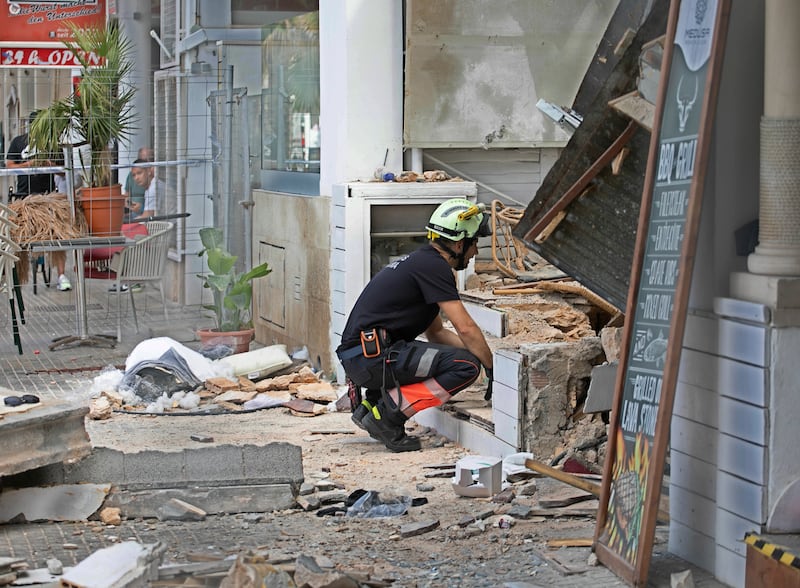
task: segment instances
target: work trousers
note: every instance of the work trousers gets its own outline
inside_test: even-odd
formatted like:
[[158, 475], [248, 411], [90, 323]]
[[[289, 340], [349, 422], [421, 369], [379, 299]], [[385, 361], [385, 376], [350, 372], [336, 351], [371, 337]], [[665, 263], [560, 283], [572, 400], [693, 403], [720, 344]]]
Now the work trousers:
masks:
[[400, 341], [392, 344], [388, 351], [379, 357], [369, 358], [360, 355], [342, 362], [346, 375], [357, 385], [368, 389], [385, 391], [397, 408], [408, 418], [423, 409], [444, 404], [455, 394], [472, 384], [479, 377], [481, 365], [477, 357], [466, 349], [414, 340], [410, 342]]

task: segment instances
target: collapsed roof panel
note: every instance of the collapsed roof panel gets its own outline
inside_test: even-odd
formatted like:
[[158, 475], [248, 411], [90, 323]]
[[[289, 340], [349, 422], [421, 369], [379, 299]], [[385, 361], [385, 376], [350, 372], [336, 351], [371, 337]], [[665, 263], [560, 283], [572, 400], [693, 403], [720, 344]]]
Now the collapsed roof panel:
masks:
[[[642, 49], [665, 32], [669, 0], [654, 0], [647, 9], [634, 0], [623, 0], [614, 15], [577, 95], [575, 104], [584, 106], [583, 121], [574, 133], [513, 231], [513, 235], [554, 265], [621, 310], [625, 310], [642, 190], [651, 135], [646, 125], [610, 106], [609, 102], [637, 91]], [[617, 61], [610, 70], [608, 64]]]

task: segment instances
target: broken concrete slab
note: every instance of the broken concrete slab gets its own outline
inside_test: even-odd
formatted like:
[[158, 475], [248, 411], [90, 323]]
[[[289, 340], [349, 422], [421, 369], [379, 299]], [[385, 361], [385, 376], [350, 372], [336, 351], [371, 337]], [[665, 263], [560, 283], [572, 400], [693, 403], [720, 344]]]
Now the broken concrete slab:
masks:
[[300, 446], [288, 443], [271, 443], [264, 445], [204, 445], [169, 451], [147, 450], [129, 453], [120, 448], [96, 447], [84, 459], [72, 464], [55, 464], [3, 481], [15, 487], [62, 483], [113, 483], [116, 489], [130, 490], [189, 487], [194, 486], [259, 484], [286, 483], [298, 486], [303, 482], [302, 454]]
[[0, 523], [4, 523], [24, 517], [25, 521], [85, 521], [100, 508], [110, 489], [110, 484], [71, 484], [40, 488], [29, 488], [5, 490], [0, 494]]
[[210, 514], [235, 514], [253, 512], [270, 512], [295, 507], [295, 492], [290, 484], [269, 484], [267, 485], [255, 485], [179, 488], [130, 491], [120, 490], [112, 492], [106, 501], [105, 506], [120, 508], [124, 516], [131, 518], [158, 518], [158, 506], [169, 500], [175, 498], [191, 504]]
[[84, 426], [84, 418], [88, 411], [88, 407], [67, 403], [53, 403], [43, 402], [33, 410], [27, 412], [9, 414], [0, 420], [0, 445], [5, 449], [0, 455], [0, 472], [5, 476], [27, 471], [50, 464], [77, 460], [90, 453], [91, 447], [89, 437]]

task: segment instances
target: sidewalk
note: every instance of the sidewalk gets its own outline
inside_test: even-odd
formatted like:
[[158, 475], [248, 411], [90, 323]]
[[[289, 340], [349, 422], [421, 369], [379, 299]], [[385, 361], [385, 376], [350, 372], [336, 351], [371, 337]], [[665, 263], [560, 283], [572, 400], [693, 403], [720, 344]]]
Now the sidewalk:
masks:
[[[395, 519], [357, 519], [317, 516], [314, 511], [283, 510], [267, 513], [245, 513], [209, 516], [203, 521], [162, 521], [150, 518], [132, 518], [117, 526], [106, 526], [97, 521], [0, 525], [0, 555], [25, 559], [31, 567], [42, 567], [48, 558], [56, 557], [66, 566], [74, 566], [97, 550], [128, 539], [144, 543], [164, 542], [168, 548], [163, 563], [202, 561], [239, 554], [253, 548], [267, 549], [273, 561], [293, 562], [301, 555], [328, 559], [344, 572], [362, 572], [397, 587], [450, 586], [550, 586], [611, 588], [626, 585], [603, 566], [586, 566], [591, 550], [585, 547], [547, 549], [547, 540], [592, 537], [595, 519], [591, 516], [521, 520], [511, 529], [494, 528], [488, 523], [482, 531], [461, 526], [463, 519], [501, 511], [504, 505], [455, 497], [449, 478], [428, 478], [430, 464], [453, 463], [465, 454], [464, 449], [417, 425], [414, 432], [422, 436], [424, 451], [393, 455], [351, 424], [348, 413], [330, 413], [311, 418], [297, 416], [284, 409], [270, 409], [247, 414], [188, 417], [154, 417], [116, 413], [110, 420], [86, 422], [93, 446], [127, 452], [196, 450], [200, 445], [190, 437], [194, 434], [214, 439], [204, 446], [221, 448], [286, 443], [301, 447], [305, 483], [342, 495], [358, 489], [408, 488], [415, 497], [424, 496], [429, 503]], [[121, 368], [133, 347], [144, 339], [166, 335], [196, 349], [194, 327], [211, 322], [201, 317], [201, 310], [169, 304], [169, 324], [165, 324], [158, 294], [152, 287], [135, 294], [141, 332], [136, 334], [129, 309], [123, 321], [123, 341], [112, 349], [84, 346], [49, 351], [48, 346], [54, 337], [75, 334], [74, 293], [45, 288], [40, 282], [35, 296], [30, 285], [23, 287], [27, 323], [21, 327], [23, 354], [19, 355], [12, 341], [10, 322], [0, 337], [0, 386], [53, 399], [78, 401], [88, 399], [92, 379], [109, 364]], [[106, 281], [88, 280], [89, 334], [115, 332], [116, 293], [108, 297]], [[666, 552], [666, 527], [658, 529], [648, 586], [670, 587], [670, 573], [692, 568]], [[439, 528], [420, 536], [399, 538], [402, 525], [438, 520]], [[696, 587], [715, 588], [722, 586], [706, 573], [693, 569]]]

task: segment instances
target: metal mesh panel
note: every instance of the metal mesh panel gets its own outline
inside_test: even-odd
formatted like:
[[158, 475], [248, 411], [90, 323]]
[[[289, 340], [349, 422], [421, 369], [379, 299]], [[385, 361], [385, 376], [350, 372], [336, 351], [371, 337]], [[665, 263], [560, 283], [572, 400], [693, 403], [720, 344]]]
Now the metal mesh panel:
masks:
[[[156, 122], [154, 136], [154, 149], [156, 161], [173, 161], [178, 159], [178, 126], [179, 122], [178, 111], [178, 90], [179, 78], [172, 75], [157, 75], [155, 81], [154, 104], [154, 118]], [[157, 214], [173, 214], [181, 211], [185, 208], [180, 200], [179, 179], [180, 169], [174, 166], [156, 167], [157, 177], [165, 183], [166, 193], [164, 197], [164, 211], [160, 210]], [[170, 249], [179, 250], [178, 238], [179, 231], [173, 231], [170, 235]]]
[[159, 51], [161, 67], [166, 67], [178, 64], [177, 62], [178, 15], [178, 11], [180, 4], [177, 0], [161, 0], [161, 24], [160, 37], [162, 41], [172, 57], [170, 60], [163, 51]]
[[246, 89], [233, 89], [233, 97], [230, 101], [230, 112], [226, 108], [226, 91], [212, 92], [209, 98], [212, 123], [212, 151], [213, 163], [212, 168], [214, 225], [223, 227], [228, 250], [238, 256], [238, 267], [242, 271], [247, 263], [248, 253], [248, 243], [251, 232], [243, 204], [250, 200], [249, 142], [247, 109], [245, 100]]

